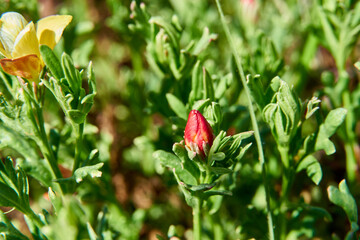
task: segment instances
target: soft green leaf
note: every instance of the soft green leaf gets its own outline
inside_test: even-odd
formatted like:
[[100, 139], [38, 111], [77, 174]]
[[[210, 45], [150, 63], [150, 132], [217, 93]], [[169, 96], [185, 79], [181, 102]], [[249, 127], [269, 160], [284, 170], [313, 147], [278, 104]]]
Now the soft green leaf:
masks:
[[225, 153], [221, 152], [216, 152], [218, 153], [211, 154], [209, 158], [210, 158], [210, 162], [216, 161], [220, 161], [224, 160], [226, 156]]
[[53, 206], [55, 213], [58, 213], [60, 209], [62, 206], [62, 201], [61, 197], [57, 196], [55, 192], [53, 191], [51, 187], [49, 187], [48, 191], [48, 195], [51, 202]]
[[232, 196], [232, 192], [224, 190], [210, 190], [212, 191], [207, 191], [203, 193], [203, 197], [206, 199], [212, 196], [217, 195], [228, 196]]
[[217, 38], [217, 34], [210, 34], [209, 30], [206, 26], [203, 31], [202, 37], [200, 39], [194, 48], [192, 52], [194, 55], [198, 55], [200, 53], [205, 49], [206, 49], [209, 44], [214, 40]]
[[213, 155], [216, 151], [217, 152], [221, 145], [221, 142], [224, 137], [226, 137], [226, 132], [224, 131], [220, 131], [218, 135], [215, 138], [213, 142], [213, 144], [210, 149], [209, 156]]
[[181, 118], [186, 120], [188, 116], [187, 115], [187, 110], [185, 106], [177, 97], [170, 93], [167, 93], [166, 96], [168, 102], [171, 108], [176, 114], [178, 116]]
[[306, 170], [307, 176], [317, 185], [319, 184], [322, 178], [323, 173], [322, 172], [321, 166], [317, 160], [313, 155], [309, 155], [303, 159], [298, 165], [296, 169], [297, 172], [299, 172], [303, 170]]
[[[195, 179], [198, 179], [200, 174], [200, 172], [197, 166], [193, 161], [188, 158], [188, 153], [183, 144], [177, 143], [176, 142], [173, 146], [173, 152], [178, 156], [181, 161], [183, 165], [183, 169], [184, 169], [190, 173]], [[195, 184], [197, 183], [193, 183], [191, 184]]]
[[321, 101], [322, 100], [320, 100], [316, 97], [312, 97], [311, 101], [310, 99], [307, 105], [307, 109], [305, 119], [307, 119], [311, 117], [319, 108], [318, 106]]
[[330, 111], [325, 120], [323, 124], [321, 124], [319, 130], [318, 135], [316, 139], [315, 146], [315, 150], [323, 150], [325, 151], [327, 155], [333, 154], [336, 150], [334, 144], [330, 141], [329, 137], [330, 137], [336, 132], [337, 128], [341, 125], [345, 118], [347, 111], [346, 109], [342, 108], [337, 108], [337, 109]]
[[358, 214], [356, 202], [354, 198], [351, 194], [348, 188], [345, 180], [342, 180], [339, 185], [339, 189], [333, 186], [329, 186], [327, 190], [328, 192], [328, 196], [330, 201], [336, 205], [342, 208], [346, 213], [350, 222], [355, 222], [355, 224], [358, 220]]
[[1, 182], [0, 183], [0, 204], [1, 206], [14, 207], [18, 208], [20, 204], [19, 200], [19, 197], [15, 191], [7, 185]]
[[215, 101], [215, 94], [214, 90], [213, 81], [210, 75], [206, 69], [207, 68], [203, 67], [203, 79], [204, 97], [205, 99], [209, 98], [211, 101]]
[[94, 97], [97, 95], [94, 93], [90, 94], [89, 94], [84, 97], [81, 101], [81, 104], [86, 104], [84, 103], [93, 104], [94, 102]]
[[16, 228], [14, 226], [11, 221], [7, 218], [5, 214], [0, 210], [0, 232], [2, 236], [4, 235], [6, 236], [6, 240], [29, 240], [29, 238], [24, 235]]
[[64, 74], [59, 60], [55, 55], [51, 49], [46, 45], [42, 45], [41, 44], [40, 49], [41, 54], [46, 66], [48, 67], [55, 79], [59, 80], [64, 77]]
[[236, 157], [235, 159], [238, 161], [241, 159], [242, 159], [242, 158], [249, 148], [251, 147], [252, 143], [250, 143], [241, 148], [240, 152], [239, 153]]
[[62, 56], [62, 60], [61, 64], [65, 74], [65, 78], [66, 78], [69, 84], [71, 90], [75, 97], [75, 98], [78, 97], [80, 90], [81, 79], [79, 79], [79, 73], [77, 69], [75, 68], [72, 60], [70, 56], [64, 53]]
[[[202, 73], [202, 68], [199, 60], [195, 65], [192, 71], [192, 76], [191, 83], [192, 83], [191, 87], [191, 91], [189, 97], [189, 102], [193, 103], [194, 102], [203, 98], [202, 85], [202, 77], [201, 79]], [[200, 111], [199, 109], [194, 106], [193, 105], [193, 109], [196, 109]]]
[[220, 174], [218, 175], [233, 173], [233, 170], [227, 168], [219, 167], [210, 167], [211, 172], [215, 174]]
[[173, 169], [177, 169], [181, 167], [181, 162], [179, 158], [173, 154], [162, 150], [157, 150], [159, 151], [154, 152], [153, 157], [159, 160], [162, 165]]
[[201, 112], [202, 112], [203, 109], [211, 103], [211, 101], [208, 97], [208, 99], [200, 100], [195, 102], [192, 108], [192, 109], [197, 110]]
[[175, 171], [182, 182], [186, 184], [187, 185], [196, 185], [197, 183], [197, 178], [193, 175], [186, 169], [176, 169]]
[[102, 172], [98, 170], [105, 164], [103, 163], [99, 163], [95, 165], [82, 167], [75, 170], [74, 175], [75, 181], [78, 183], [82, 181], [86, 176], [90, 176], [91, 178], [100, 177], [101, 177], [102, 173]]
[[82, 111], [74, 109], [74, 110], [72, 109], [70, 110], [68, 110], [67, 113], [72, 121], [76, 123], [76, 124], [80, 124], [84, 122], [86, 117], [86, 113], [85, 115]]
[[216, 182], [215, 182], [211, 184], [207, 184], [193, 185], [185, 185], [185, 187], [192, 191], [196, 192], [199, 191], [205, 191], [209, 190], [215, 186], [216, 184]]

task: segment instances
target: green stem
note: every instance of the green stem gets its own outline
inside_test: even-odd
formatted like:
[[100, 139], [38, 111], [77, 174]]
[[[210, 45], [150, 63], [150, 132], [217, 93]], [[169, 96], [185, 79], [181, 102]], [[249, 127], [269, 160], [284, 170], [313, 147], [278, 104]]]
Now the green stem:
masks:
[[75, 170], [79, 168], [81, 160], [81, 149], [83, 138], [82, 140], [83, 135], [84, 123], [81, 123], [81, 124], [77, 126], [77, 136], [75, 150], [75, 157], [73, 169], [73, 174], [75, 171]]
[[[47, 136], [44, 125], [45, 123], [43, 118], [43, 114], [42, 109], [36, 102], [35, 104], [36, 112], [38, 121], [39, 133], [41, 141], [42, 141], [40, 145], [41, 150], [50, 166], [52, 172], [55, 179], [59, 179], [63, 178], [63, 177], [57, 164], [57, 161], [52, 150], [49, 142]], [[59, 184], [60, 186], [59, 190], [62, 195], [64, 190], [63, 186], [60, 182]]]
[[220, 217], [218, 213], [218, 212], [211, 215], [209, 215], [209, 219], [210, 219], [213, 231], [214, 236], [213, 237], [214, 240], [221, 240], [225, 238], [223, 231], [223, 228], [221, 224], [220, 223]]
[[356, 144], [349, 142], [345, 142], [344, 146], [346, 155], [346, 167], [347, 177], [350, 182], [354, 182], [355, 180], [356, 175], [355, 172], [357, 167], [356, 158], [354, 150], [354, 145]]
[[344, 142], [344, 146], [346, 154], [346, 167], [347, 177], [349, 181], [350, 182], [354, 182], [356, 177], [356, 158], [354, 150], [356, 145], [356, 140], [355, 127], [356, 119], [355, 115], [351, 101], [351, 98], [349, 90], [345, 90], [342, 94], [342, 98], [344, 106], [347, 110], [347, 115], [345, 119], [345, 138], [343, 138]]
[[281, 197], [280, 202], [281, 200], [280, 213], [280, 239], [284, 240], [286, 239], [287, 231], [287, 218], [286, 214], [288, 207], [288, 199], [290, 190], [294, 180], [294, 176], [295, 176], [293, 163], [290, 157], [289, 156], [289, 147], [287, 146], [279, 146], [278, 149], [280, 153], [282, 163], [284, 168], [282, 178], [282, 190]]
[[249, 110], [252, 124], [257, 145], [258, 148], [259, 160], [262, 167], [262, 176], [265, 189], [265, 193], [267, 212], [268, 223], [269, 239], [274, 240], [275, 239], [274, 234], [274, 230], [272, 217], [270, 205], [270, 198], [269, 187], [267, 183], [267, 178], [265, 161], [264, 152], [262, 147], [262, 143], [258, 126], [256, 118], [254, 109], [252, 104], [252, 100], [250, 90], [247, 84], [244, 72], [242, 67], [241, 60], [239, 53], [238, 53], [234, 43], [229, 29], [226, 23], [225, 19], [219, 0], [215, 0], [220, 17], [222, 25], [226, 35], [227, 39], [232, 50], [235, 61], [240, 74], [240, 78], [245, 91], [247, 97]]
[[200, 197], [196, 197], [195, 200], [195, 206], [193, 209], [193, 239], [196, 240], [201, 240], [201, 212], [202, 200]]
[[27, 217], [31, 219], [31, 220], [39, 229], [43, 227], [45, 224], [41, 221], [40, 217], [31, 210], [30, 212], [26, 214]]
[[[29, 111], [28, 115], [35, 131], [39, 137], [40, 142], [36, 144], [40, 147], [40, 149], [48, 163], [52, 174], [54, 179], [58, 179], [62, 178], [62, 175], [57, 164], [57, 162], [53, 152], [49, 143], [45, 129], [45, 122], [43, 116], [43, 111], [32, 90], [23, 85], [22, 87], [24, 92], [25, 97], [25, 101], [28, 107]], [[63, 194], [63, 187], [59, 182], [59, 186], [58, 190], [60, 194]]]

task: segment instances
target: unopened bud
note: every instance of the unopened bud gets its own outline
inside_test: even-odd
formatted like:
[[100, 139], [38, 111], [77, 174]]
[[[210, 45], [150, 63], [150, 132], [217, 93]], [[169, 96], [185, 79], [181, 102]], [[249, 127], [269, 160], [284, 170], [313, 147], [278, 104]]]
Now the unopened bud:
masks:
[[189, 115], [184, 134], [185, 144], [189, 149], [198, 154], [202, 157], [206, 156], [213, 143], [214, 138], [212, 129], [210, 125], [204, 117], [200, 112], [196, 110], [192, 110]]

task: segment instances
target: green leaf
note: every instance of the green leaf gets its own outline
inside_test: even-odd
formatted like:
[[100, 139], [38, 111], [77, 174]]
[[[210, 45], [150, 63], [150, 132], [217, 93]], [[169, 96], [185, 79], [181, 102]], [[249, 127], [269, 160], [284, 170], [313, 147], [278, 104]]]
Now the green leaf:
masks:
[[206, 199], [212, 196], [217, 195], [228, 196], [232, 196], [232, 192], [224, 190], [210, 190], [212, 191], [207, 191], [203, 193], [203, 197]]
[[319, 207], [312, 206], [307, 204], [304, 204], [303, 207], [305, 207], [306, 210], [310, 212], [311, 215], [315, 215], [315, 216], [324, 218], [325, 220], [330, 222], [331, 221], [333, 220], [331, 215], [326, 209]]
[[211, 101], [209, 98], [207, 99], [197, 101], [193, 104], [192, 109], [197, 110], [201, 112], [202, 112], [203, 109], [211, 103]]
[[84, 97], [81, 101], [81, 104], [87, 104], [85, 103], [92, 104], [94, 103], [94, 97], [97, 95], [94, 93], [90, 94], [89, 94]]
[[48, 67], [51, 72], [53, 77], [59, 81], [62, 78], [64, 78], [64, 74], [59, 60], [55, 55], [51, 49], [46, 45], [41, 45], [40, 48], [40, 52], [44, 61], [46, 66]]
[[7, 240], [29, 240], [29, 238], [22, 234], [18, 229], [14, 227], [11, 221], [6, 217], [4, 213], [0, 210], [0, 232], [2, 236], [5, 235]]
[[303, 170], [306, 170], [307, 176], [317, 185], [319, 184], [322, 178], [323, 173], [322, 172], [321, 166], [317, 160], [313, 155], [309, 155], [303, 159], [298, 165], [296, 169], [296, 172], [299, 172]]
[[319, 108], [318, 104], [322, 101], [320, 100], [316, 97], [312, 97], [311, 101], [310, 99], [307, 105], [307, 109], [305, 119], [307, 119], [311, 117]]
[[101, 177], [102, 173], [102, 172], [98, 170], [105, 164], [103, 163], [99, 163], [95, 165], [82, 167], [77, 169], [74, 173], [74, 177], [76, 182], [78, 183], [82, 181], [86, 176], [90, 176], [91, 178], [100, 177]]
[[176, 114], [179, 117], [186, 120], [188, 116], [187, 115], [187, 110], [185, 106], [177, 97], [170, 93], [167, 93], [166, 96], [168, 103], [171, 108]]
[[189, 172], [195, 179], [198, 179], [200, 175], [200, 172], [197, 166], [193, 161], [188, 158], [188, 153], [183, 144], [177, 143], [176, 142], [173, 146], [173, 152], [180, 158], [183, 165], [183, 168]]
[[158, 159], [163, 166], [168, 167], [173, 169], [177, 169], [181, 167], [181, 162], [179, 158], [173, 154], [162, 150], [159, 150], [155, 152], [154, 151], [153, 156], [154, 158]]
[[164, 29], [168, 35], [170, 39], [172, 44], [175, 49], [179, 49], [178, 34], [174, 27], [162, 18], [160, 17], [151, 17], [151, 20], [150, 18], [149, 23], [154, 23], [157, 25], [158, 25]]
[[226, 132], [224, 131], [220, 131], [218, 135], [215, 138], [209, 152], [209, 156], [213, 155], [216, 151], [217, 152], [222, 144], [222, 140], [226, 137]]
[[92, 65], [92, 61], [91, 63], [90, 61], [87, 69], [87, 74], [89, 89], [90, 94], [96, 94], [97, 92], [96, 82], [95, 77], [94, 70]]
[[203, 67], [203, 81], [204, 95], [204, 99], [205, 99], [209, 98], [211, 101], [215, 101], [215, 95], [214, 90], [213, 81], [210, 75], [206, 69], [207, 68]]
[[84, 123], [84, 122], [86, 118], [86, 113], [85, 115], [82, 111], [74, 109], [70, 109], [72, 110], [68, 110], [67, 113], [70, 119], [71, 120], [77, 124], [79, 124]]
[[88, 233], [90, 240], [98, 240], [98, 237], [96, 233], [89, 222], [87, 222], [87, 227]]
[[206, 191], [212, 189], [216, 184], [216, 182], [215, 182], [211, 184], [207, 184], [193, 185], [185, 185], [185, 187], [191, 191], [195, 192], [199, 191], [203, 192], [201, 191]]
[[190, 164], [190, 160], [188, 160], [184, 163], [182, 164], [181, 160], [175, 155], [162, 150], [157, 150], [159, 151], [154, 152], [153, 157], [159, 160], [162, 165], [166, 167], [168, 167], [175, 170], [175, 172], [183, 183], [190, 185], [194, 185], [197, 184], [197, 177], [199, 174], [194, 165]]
[[[202, 77], [201, 79], [202, 73], [202, 67], [200, 63], [200, 61], [197, 61], [192, 71], [191, 87], [191, 91], [189, 97], [189, 102], [192, 103], [203, 98], [202, 85]], [[194, 106], [193, 105], [193, 109], [196, 109], [200, 111], [199, 109]]]
[[51, 184], [51, 174], [47, 166], [49, 166], [41, 159], [40, 159], [35, 149], [35, 145], [33, 145], [31, 141], [27, 140], [22, 134], [0, 123], [0, 137], [1, 135], [0, 148], [2, 149], [7, 147], [12, 149], [18, 152], [24, 159], [20, 158], [16, 159], [18, 165], [19, 165], [29, 174], [41, 182], [43, 185], [48, 186]]
[[336, 132], [337, 128], [341, 125], [345, 118], [347, 111], [346, 109], [342, 108], [338, 108], [329, 112], [323, 124], [320, 125], [318, 136], [317, 136], [315, 144], [315, 150], [324, 150], [327, 155], [333, 154], [336, 150], [334, 144], [330, 141], [329, 137], [330, 137]]
[[224, 160], [226, 156], [225, 153], [221, 152], [216, 152], [218, 153], [211, 154], [209, 157], [209, 161], [211, 162], [216, 161], [220, 161]]
[[354, 222], [357, 223], [358, 219], [358, 214], [356, 202], [354, 198], [351, 194], [349, 190], [345, 180], [342, 180], [339, 184], [339, 188], [333, 187], [335, 186], [329, 186], [327, 190], [329, 199], [331, 202], [340, 207], [345, 211], [348, 218], [350, 222]]
[[194, 55], [198, 55], [199, 54], [205, 49], [206, 49], [209, 44], [217, 38], [217, 34], [210, 34], [209, 30], [206, 26], [203, 31], [202, 37], [200, 39], [194, 48], [192, 52]]
[[211, 172], [215, 174], [220, 174], [218, 175], [233, 173], [233, 170], [227, 168], [219, 167], [210, 167]]
[[62, 201], [61, 197], [57, 196], [55, 192], [53, 191], [51, 187], [49, 187], [48, 191], [48, 195], [51, 202], [53, 206], [55, 213], [58, 214], [62, 206]]
[[7, 185], [1, 182], [0, 183], [0, 205], [2, 206], [13, 207], [18, 208], [20, 204], [19, 199], [19, 197], [15, 191]]
[[247, 151], [252, 145], [252, 143], [250, 143], [241, 148], [240, 152], [239, 153], [236, 157], [235, 159], [238, 161], [241, 159], [242, 159], [242, 158]]
[[187, 185], [196, 185], [197, 183], [197, 178], [193, 175], [186, 169], [175, 169], [175, 171], [181, 181]]
[[79, 96], [80, 90], [81, 79], [79, 77], [79, 73], [77, 69], [75, 68], [72, 60], [70, 56], [64, 53], [62, 56], [62, 60], [61, 64], [65, 74], [65, 77], [69, 83], [70, 89], [74, 95], [75, 99]]

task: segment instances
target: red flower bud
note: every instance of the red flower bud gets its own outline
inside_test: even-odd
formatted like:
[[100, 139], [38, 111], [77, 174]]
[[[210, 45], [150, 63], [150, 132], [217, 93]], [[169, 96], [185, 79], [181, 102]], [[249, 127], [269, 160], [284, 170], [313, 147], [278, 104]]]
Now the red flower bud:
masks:
[[205, 152], [209, 150], [213, 143], [213, 132], [211, 126], [200, 112], [196, 110], [192, 110], [189, 114], [187, 123], [185, 129], [184, 135], [185, 141], [185, 145], [193, 151], [199, 154], [203, 157], [206, 155]]

